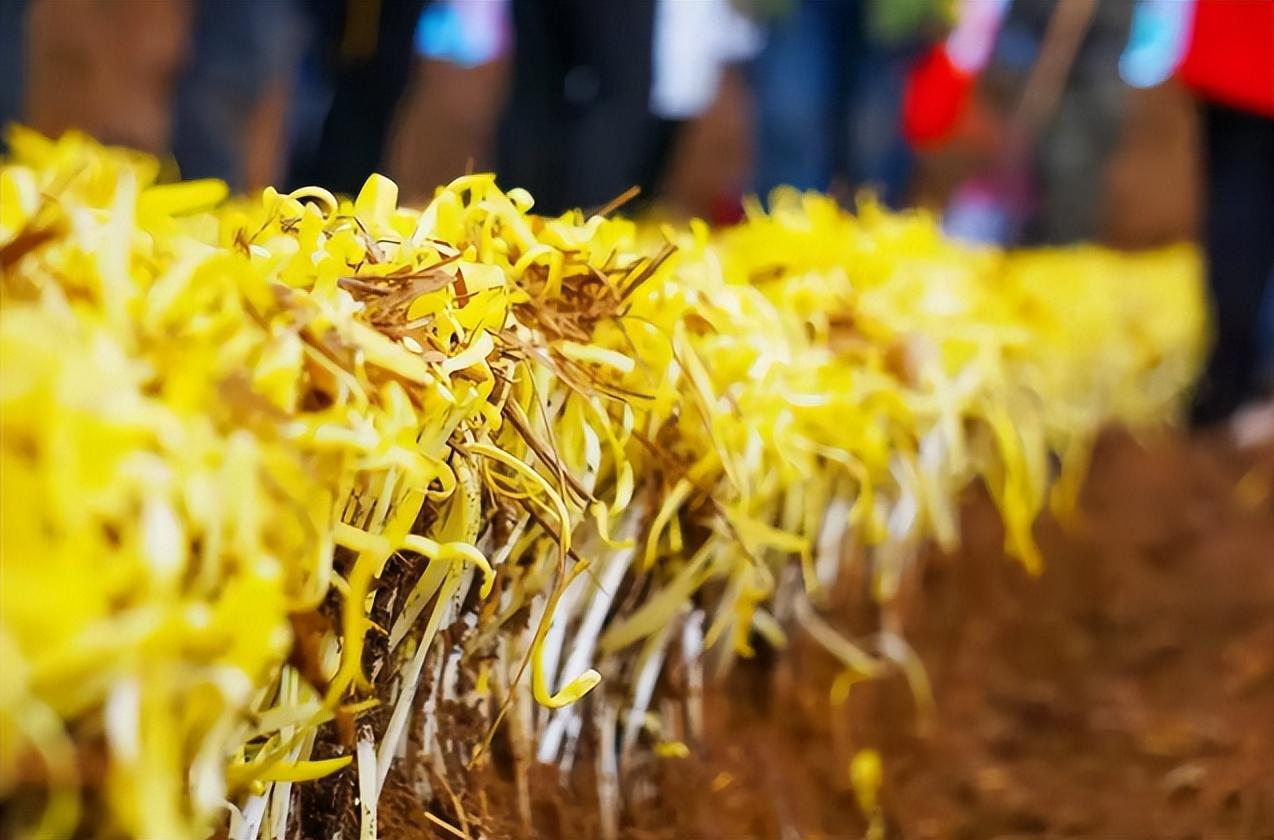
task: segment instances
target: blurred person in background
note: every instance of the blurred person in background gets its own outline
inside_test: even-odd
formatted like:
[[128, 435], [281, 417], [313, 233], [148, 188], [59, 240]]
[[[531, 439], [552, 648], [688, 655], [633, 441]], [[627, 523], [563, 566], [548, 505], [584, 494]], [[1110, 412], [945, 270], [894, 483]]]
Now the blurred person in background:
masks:
[[635, 187], [645, 199], [651, 198], [664, 177], [683, 126], [709, 107], [717, 93], [723, 65], [746, 55], [755, 36], [726, 0], [631, 0], [602, 4], [589, 0], [512, 0], [513, 54], [508, 96], [498, 131], [497, 171], [502, 183], [521, 186], [535, 197], [537, 211], [552, 215], [573, 207], [598, 208]]
[[57, 135], [69, 129], [83, 130], [103, 142], [129, 146], [174, 159], [183, 178], [216, 177], [240, 191], [278, 180], [283, 152], [283, 114], [301, 32], [295, 0], [137, 0], [126, 3], [89, 0], [4, 0], [6, 37], [18, 39], [25, 49], [5, 49], [5, 60], [22, 62], [20, 102], [6, 108], [5, 119], [25, 122], [46, 134]]
[[[1002, 244], [1064, 244], [1096, 240], [1101, 230], [1106, 167], [1119, 141], [1124, 120], [1126, 86], [1118, 74], [1119, 61], [1131, 27], [1132, 0], [1073, 0], [1060, 4], [1047, 0], [964, 0], [955, 32], [945, 45], [947, 64], [936, 63], [912, 81], [931, 90], [908, 90], [908, 100], [931, 101], [949, 89], [967, 100], [974, 76], [980, 76], [980, 98], [999, 125], [987, 165], [955, 190], [947, 206], [944, 228], [956, 237]], [[908, 136], [921, 147], [941, 139], [959, 117], [964, 101], [939, 109], [947, 119], [942, 127], [928, 126], [917, 108], [904, 106], [910, 120]]]
[[677, 127], [674, 148], [660, 176], [658, 203], [664, 212], [698, 216], [718, 226], [737, 222], [742, 216], [743, 195], [751, 188], [752, 138], [746, 68], [764, 43], [761, 29], [731, 0], [704, 0], [688, 3], [677, 0], [659, 0], [656, 10], [653, 75], [650, 108], [657, 117]]
[[[1104, 161], [1114, 144], [1123, 86], [1148, 87], [1166, 82], [1175, 74], [1201, 98], [1204, 182], [1203, 241], [1212, 295], [1216, 338], [1193, 408], [1194, 423], [1204, 426], [1226, 418], [1269, 386], [1269, 361], [1274, 354], [1274, 204], [1274, 0], [1142, 0], [1138, 4], [1075, 2], [1046, 8], [1038, 3], [1027, 13], [1010, 14], [996, 40], [990, 86], [1002, 85], [1005, 70], [1029, 74], [1010, 123], [1007, 153], [1000, 153], [990, 175], [974, 179], [955, 192], [943, 223], [950, 234], [1011, 245], [1023, 231], [1028, 241], [1058, 243], [1097, 239]], [[1038, 135], [1040, 185], [1034, 211], [1014, 167]], [[960, 97], [971, 81], [923, 79], [939, 106], [928, 111], [960, 110], [941, 103], [942, 96]], [[928, 125], [911, 126], [909, 136], [920, 143], [943, 139], [944, 132]], [[964, 11], [986, 12], [991, 5], [983, 0], [967, 0]], [[982, 44], [998, 23], [982, 29]], [[975, 76], [981, 65], [975, 60], [968, 69]], [[1035, 32], [1045, 33], [1036, 45]]]
[[94, 0], [27, 0], [22, 31], [27, 42], [22, 120], [46, 134], [57, 135], [71, 129], [80, 129], [104, 142], [129, 146], [161, 155], [171, 147], [173, 95], [184, 64], [192, 7], [190, 0], [167, 2], [98, 2]]
[[418, 23], [428, 0], [301, 0], [312, 26], [310, 50], [303, 63], [297, 112], [291, 131], [292, 158], [288, 181], [293, 185], [320, 184], [336, 193], [355, 194], [372, 172], [381, 171], [388, 152], [391, 129], [411, 76], [415, 57], [413, 46]]
[[[12, 105], [14, 82], [5, 78], [5, 112], [50, 135], [77, 127], [104, 142], [130, 146], [162, 156], [171, 153], [184, 177], [220, 177], [239, 191], [279, 182], [292, 145], [292, 183], [320, 183], [339, 192], [356, 192], [369, 173], [381, 168], [390, 126], [411, 69], [413, 32], [426, 0], [186, 0], [4, 0], [4, 22], [15, 21], [26, 52], [20, 105]], [[293, 92], [298, 64], [308, 42], [310, 56], [302, 85]], [[5, 61], [13, 61], [13, 49], [6, 49]]]
[[1206, 426], [1226, 418], [1259, 394], [1261, 357], [1259, 341], [1262, 301], [1274, 275], [1274, 0], [1233, 1], [1195, 0], [1189, 45], [1179, 76], [1202, 99], [1205, 193], [1203, 241], [1207, 259], [1215, 325], [1215, 342], [1198, 393], [1192, 417], [1196, 424]]
[[436, 0], [425, 7], [414, 34], [415, 68], [391, 136], [387, 165], [389, 175], [398, 183], [402, 200], [422, 207], [433, 195], [436, 188], [469, 171], [493, 171], [495, 130], [505, 94], [512, 37], [507, 0]]
[[221, 178], [237, 192], [278, 183], [286, 154], [284, 129], [292, 82], [306, 25], [298, 0], [197, 0], [194, 6], [184, 71], [178, 80], [174, 108], [171, 148], [184, 178]]
[[[635, 185], [642, 195], [626, 212], [652, 202], [672, 213], [691, 212], [720, 220], [737, 211], [745, 184], [747, 133], [738, 130], [740, 90], [734, 67], [752, 56], [760, 39], [755, 26], [726, 0], [656, 0], [646, 11], [653, 13], [649, 45], [634, 41], [616, 61], [650, 60], [649, 74], [622, 75], [593, 62], [598, 59], [587, 44], [604, 27], [579, 10], [581, 20], [572, 19], [569, 5], [549, 4], [523, 15], [518, 32], [510, 0], [436, 0], [423, 13], [416, 33], [417, 70], [391, 145], [390, 171], [405, 195], [419, 202], [440, 185], [470, 169], [495, 170], [504, 186], [529, 186], [540, 212], [553, 213], [572, 206], [599, 207]], [[551, 21], [575, 21], [548, 39], [540, 30], [546, 8], [556, 15]], [[598, 148], [599, 120], [629, 133]], [[572, 151], [580, 145], [596, 147], [588, 155]]]
[[942, 35], [949, 22], [950, 0], [753, 0], [750, 6], [755, 16], [767, 25], [766, 44], [753, 65], [757, 151], [755, 189], [764, 198], [775, 186], [788, 185], [803, 189], [829, 190], [835, 184], [872, 187], [887, 204], [897, 207], [905, 202], [912, 156], [901, 135], [900, 114], [906, 70], [925, 44]]
[[[4, 17], [18, 22], [6, 32], [18, 43], [5, 57], [28, 55], [30, 65], [6, 76], [4, 107], [46, 134], [79, 128], [106, 142], [126, 145], [174, 159], [184, 177], [218, 177], [240, 192], [280, 183], [286, 188], [318, 183], [338, 193], [355, 194], [370, 173], [396, 167], [417, 174], [414, 198], [428, 198], [418, 181], [434, 172], [454, 178], [458, 154], [480, 159], [499, 110], [504, 84], [486, 85], [482, 102], [423, 86], [431, 100], [403, 102], [420, 58], [460, 67], [490, 64], [515, 49], [495, 168], [504, 184], [529, 187], [543, 212], [602, 205], [634, 186], [651, 195], [660, 182], [680, 126], [702, 113], [715, 99], [724, 64], [744, 57], [754, 36], [727, 0], [631, 0], [602, 5], [588, 0], [191, 0], [5, 0]], [[465, 135], [440, 144], [419, 143], [395, 130], [399, 110], [417, 134], [434, 130]], [[446, 167], [420, 166], [418, 157], [446, 151]], [[24, 114], [21, 103], [23, 69], [28, 80]], [[430, 120], [436, 108], [451, 119]]]
[[503, 183], [521, 185], [535, 198], [537, 211], [552, 215], [573, 207], [604, 205], [634, 185], [648, 188], [655, 182], [659, 166], [671, 141], [671, 128], [654, 116], [648, 107], [653, 76], [653, 46], [656, 0], [626, 0], [600, 8], [593, 0], [511, 0], [514, 41], [509, 93], [498, 132], [497, 171]]
[[[1059, 71], [1060, 83], [1050, 102], [1041, 104], [1034, 152], [1030, 163], [1034, 200], [1020, 237], [1024, 243], [1050, 245], [1094, 241], [1100, 234], [1106, 166], [1119, 140], [1124, 114], [1127, 89], [1118, 72], [1119, 59], [1130, 34], [1133, 3], [1129, 0], [1095, 0], [1082, 23], [1074, 24], [1081, 29], [1071, 57]], [[988, 84], [1002, 87], [1012, 96], [1028, 96], [1027, 80], [1042, 58], [1043, 42], [1066, 21], [1055, 0], [1012, 0], [993, 54]], [[1084, 3], [1070, 2], [1072, 9]]]

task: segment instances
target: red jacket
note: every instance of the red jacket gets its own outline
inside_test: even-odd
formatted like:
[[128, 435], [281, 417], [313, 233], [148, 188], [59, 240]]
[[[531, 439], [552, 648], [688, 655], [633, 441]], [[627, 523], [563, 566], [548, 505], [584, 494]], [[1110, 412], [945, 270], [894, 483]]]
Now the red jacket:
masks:
[[1187, 53], [1179, 72], [1183, 81], [1202, 97], [1226, 105], [1274, 117], [1274, 0], [1196, 0], [1193, 30]]

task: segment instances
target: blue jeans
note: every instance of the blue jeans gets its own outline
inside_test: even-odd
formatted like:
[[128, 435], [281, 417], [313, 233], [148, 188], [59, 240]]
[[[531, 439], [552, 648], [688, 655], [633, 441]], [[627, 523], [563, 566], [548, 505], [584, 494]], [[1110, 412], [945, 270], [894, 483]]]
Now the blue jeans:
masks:
[[914, 46], [880, 47], [865, 35], [863, 3], [852, 0], [803, 0], [793, 13], [771, 26], [766, 45], [752, 67], [755, 96], [757, 166], [754, 188], [763, 197], [779, 184], [826, 191], [836, 179], [847, 179], [853, 187], [870, 186], [891, 206], [898, 206], [905, 198], [912, 157], [901, 133], [900, 112], [906, 74], [915, 51]]

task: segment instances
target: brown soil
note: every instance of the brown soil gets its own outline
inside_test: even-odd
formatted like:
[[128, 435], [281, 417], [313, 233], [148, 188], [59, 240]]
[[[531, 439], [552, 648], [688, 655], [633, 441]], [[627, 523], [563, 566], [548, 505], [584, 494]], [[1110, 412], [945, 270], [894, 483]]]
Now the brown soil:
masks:
[[1158, 438], [1142, 446], [1116, 435], [1101, 444], [1083, 502], [1083, 521], [1068, 532], [1050, 522], [1039, 529], [1048, 569], [1035, 580], [1003, 556], [996, 518], [982, 499], [969, 504], [964, 547], [955, 557], [929, 557], [905, 630], [934, 680], [937, 716], [925, 732], [902, 682], [858, 687], [847, 706], [832, 708], [827, 691], [834, 669], [829, 656], [799, 637], [780, 658], [743, 667], [713, 699], [709, 740], [690, 761], [667, 761], [657, 803], [630, 817], [633, 837], [859, 837], [864, 829], [849, 782], [849, 758], [862, 746], [878, 747], [886, 765], [884, 804], [890, 838], [1078, 837], [1093, 838], [1274, 838], [1274, 459], [1243, 458], [1216, 444]]
[[[708, 698], [706, 736], [688, 759], [660, 759], [624, 783], [629, 797], [644, 784], [644, 804], [623, 812], [621, 835], [633, 838], [862, 838], [866, 827], [849, 781], [850, 758], [864, 746], [879, 749], [886, 770], [882, 796], [888, 838], [1165, 838], [1274, 838], [1274, 452], [1250, 458], [1214, 442], [1165, 437], [1139, 443], [1113, 434], [1099, 445], [1078, 523], [1066, 529], [1047, 521], [1038, 530], [1048, 569], [1035, 579], [1004, 556], [997, 518], [984, 498], [971, 498], [966, 511], [964, 547], [954, 556], [929, 555], [907, 600], [905, 632], [932, 677], [937, 703], [933, 719], [924, 724], [902, 679], [855, 686], [846, 705], [832, 706], [828, 690], [836, 670], [831, 658], [809, 638], [794, 633], [789, 649], [742, 664]], [[528, 779], [536, 836], [597, 837], [600, 826], [585, 743], [580, 772], [565, 791], [550, 768], [538, 768]], [[481, 801], [481, 834], [500, 837], [526, 835], [515, 815], [516, 784], [507, 772], [466, 780]], [[409, 828], [386, 837], [428, 835], [438, 831], [419, 820], [419, 805], [406, 796], [381, 805]], [[856, 629], [858, 610], [845, 605], [826, 614], [847, 633]], [[510, 767], [508, 756], [496, 756], [493, 767]]]

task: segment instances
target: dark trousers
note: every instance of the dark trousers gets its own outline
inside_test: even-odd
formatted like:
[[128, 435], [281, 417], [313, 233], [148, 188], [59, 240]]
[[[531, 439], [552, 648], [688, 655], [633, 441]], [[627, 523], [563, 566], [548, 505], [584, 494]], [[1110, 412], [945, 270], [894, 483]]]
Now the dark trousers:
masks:
[[6, 150], [7, 138], [3, 133], [7, 124], [23, 119], [23, 104], [26, 55], [27, 49], [26, 24], [28, 0], [0, 0], [0, 150]]
[[574, 207], [594, 207], [604, 204], [636, 184], [648, 193], [654, 186], [669, 143], [670, 129], [651, 114], [649, 107], [653, 65], [652, 54], [655, 0], [512, 0], [515, 49], [510, 93], [500, 128], [497, 172], [503, 187], [525, 187], [536, 200], [536, 213], [555, 214]]
[[1274, 119], [1214, 104], [1204, 106], [1203, 117], [1206, 169], [1206, 212], [1204, 240], [1214, 312], [1216, 339], [1197, 395], [1192, 417], [1196, 424], [1205, 425], [1225, 418], [1244, 402], [1257, 394], [1260, 353], [1258, 345], [1261, 305], [1269, 279], [1274, 273]]
[[414, 34], [426, 0], [381, 0], [376, 4], [347, 0], [307, 0], [325, 70], [329, 74], [332, 96], [317, 145], [309, 154], [297, 153], [289, 180], [295, 184], [319, 184], [338, 193], [356, 194], [369, 175], [381, 169], [390, 130], [400, 101], [408, 85], [414, 65]]

